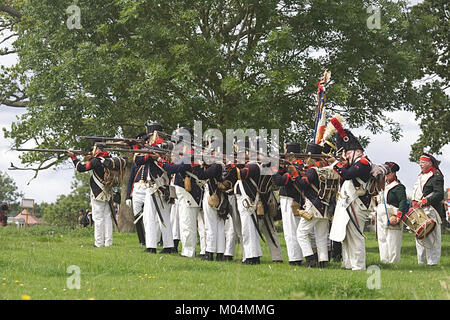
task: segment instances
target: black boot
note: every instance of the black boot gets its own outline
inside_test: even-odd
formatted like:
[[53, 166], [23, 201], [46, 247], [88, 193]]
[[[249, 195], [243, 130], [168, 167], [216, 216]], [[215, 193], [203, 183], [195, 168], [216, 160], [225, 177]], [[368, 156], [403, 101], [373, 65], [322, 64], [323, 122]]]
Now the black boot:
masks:
[[223, 260], [226, 261], [232, 261], [233, 260], [233, 256], [225, 255], [224, 254]]
[[305, 262], [304, 266], [308, 268], [311, 267], [316, 267], [317, 265], [317, 263], [314, 257], [314, 255], [312, 255], [304, 257], [306, 258], [306, 262]]
[[322, 269], [326, 267], [327, 267], [328, 263], [328, 261], [320, 261], [319, 264], [319, 268]]
[[297, 266], [301, 266], [302, 262], [302, 260], [298, 260], [294, 261], [289, 261], [289, 264], [292, 265]]
[[342, 259], [342, 246], [341, 242], [338, 242], [332, 241], [332, 251], [331, 255], [334, 262], [340, 262]]
[[165, 247], [159, 252], [162, 254], [168, 254], [173, 253], [173, 247]]
[[138, 237], [139, 243], [144, 246], [145, 246], [145, 232], [143, 224], [142, 217], [136, 224], [136, 230]]
[[253, 258], [249, 258], [245, 259], [242, 263], [243, 264], [249, 265], [260, 264], [260, 262], [259, 257], [255, 257]]
[[203, 258], [202, 256], [202, 260], [209, 261], [213, 261], [213, 253], [205, 251], [207, 252], [205, 254]]
[[172, 240], [174, 241], [174, 252], [177, 253], [178, 253], [178, 248], [180, 240], [176, 239]]
[[145, 252], [152, 253], [156, 253], [156, 248], [147, 248], [146, 247]]
[[217, 253], [216, 256], [216, 261], [223, 261], [224, 259], [224, 254], [222, 253]]
[[316, 251], [313, 255], [316, 266], [318, 263], [318, 254]]

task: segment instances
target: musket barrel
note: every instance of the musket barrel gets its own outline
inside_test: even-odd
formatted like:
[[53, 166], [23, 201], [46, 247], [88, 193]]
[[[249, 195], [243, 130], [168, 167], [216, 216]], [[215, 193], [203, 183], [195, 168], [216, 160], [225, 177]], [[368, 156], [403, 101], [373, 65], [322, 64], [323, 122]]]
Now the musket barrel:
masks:
[[92, 140], [111, 141], [119, 141], [117, 142], [123, 141], [140, 143], [144, 143], [145, 141], [144, 139], [126, 138], [105, 137], [96, 136], [77, 136], [77, 138], [82, 139]]
[[164, 150], [158, 149], [160, 150], [150, 149], [129, 149], [111, 148], [105, 148], [104, 151], [118, 152], [131, 153], [164, 153], [164, 154], [172, 152], [169, 150]]
[[89, 153], [89, 151], [79, 150], [58, 149], [34, 149], [22, 148], [18, 148], [16, 149], [12, 149], [16, 151], [37, 152], [41, 152], [56, 153], [62, 153], [71, 152], [77, 154], [82, 154]]

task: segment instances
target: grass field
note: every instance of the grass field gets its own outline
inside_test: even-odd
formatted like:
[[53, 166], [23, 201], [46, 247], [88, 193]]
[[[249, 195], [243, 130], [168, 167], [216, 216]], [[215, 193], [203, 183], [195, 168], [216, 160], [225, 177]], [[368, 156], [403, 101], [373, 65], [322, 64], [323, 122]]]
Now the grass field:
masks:
[[[47, 226], [32, 227], [17, 229], [13, 226], [0, 229], [0, 275], [1, 281], [0, 300], [18, 300], [22, 299], [43, 300], [89, 299], [102, 300], [128, 299], [135, 300], [256, 300], [327, 299], [374, 299], [403, 300], [407, 299], [446, 300], [450, 298], [449, 252], [450, 234], [443, 234], [441, 264], [437, 266], [418, 266], [413, 234], [403, 233], [402, 262], [396, 266], [380, 264], [377, 244], [374, 233], [366, 233], [367, 266], [378, 266], [379, 273], [345, 270], [340, 268], [340, 263], [331, 262], [327, 269], [295, 267], [288, 264], [284, 239], [280, 233], [285, 263], [272, 263], [267, 248], [263, 243], [263, 257], [260, 265], [242, 265], [238, 258], [230, 262], [202, 261], [197, 258], [189, 259], [173, 255], [153, 254], [145, 253], [142, 247], [138, 246], [136, 234], [114, 233], [114, 246], [106, 248], [93, 248], [93, 230], [89, 228], [72, 230]], [[380, 281], [378, 290], [369, 285], [376, 275]], [[79, 270], [79, 289], [77, 289], [76, 274], [73, 270]], [[237, 257], [241, 256], [241, 246], [237, 245]]]

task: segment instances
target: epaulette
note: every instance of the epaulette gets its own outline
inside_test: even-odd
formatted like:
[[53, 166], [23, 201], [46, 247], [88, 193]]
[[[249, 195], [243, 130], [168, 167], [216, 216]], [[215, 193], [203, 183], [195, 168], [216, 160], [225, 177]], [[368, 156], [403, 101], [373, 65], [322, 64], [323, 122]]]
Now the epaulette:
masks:
[[367, 165], [369, 165], [370, 162], [369, 162], [368, 158], [364, 156], [365, 157], [363, 157], [359, 160], [362, 164]]

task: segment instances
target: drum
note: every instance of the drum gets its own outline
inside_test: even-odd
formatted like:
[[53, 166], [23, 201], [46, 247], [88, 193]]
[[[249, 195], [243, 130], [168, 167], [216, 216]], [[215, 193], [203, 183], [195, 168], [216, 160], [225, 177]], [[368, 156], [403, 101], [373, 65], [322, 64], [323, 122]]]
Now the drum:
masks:
[[415, 233], [417, 239], [422, 239], [430, 234], [434, 229], [436, 225], [436, 221], [427, 215], [424, 209], [419, 207], [420, 208], [412, 208], [403, 216], [402, 220], [411, 231]]

